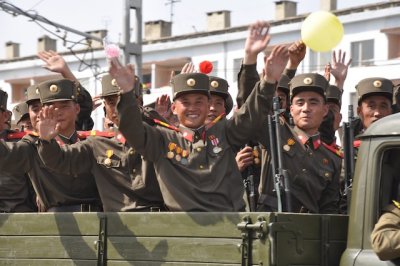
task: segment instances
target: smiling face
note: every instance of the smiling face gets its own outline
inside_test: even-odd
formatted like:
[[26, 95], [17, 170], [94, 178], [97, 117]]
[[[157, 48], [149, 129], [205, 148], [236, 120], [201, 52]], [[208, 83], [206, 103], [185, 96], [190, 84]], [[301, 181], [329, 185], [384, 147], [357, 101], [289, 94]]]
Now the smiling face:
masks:
[[207, 124], [211, 122], [217, 117], [223, 113], [225, 112], [225, 101], [223, 97], [213, 94], [211, 94], [210, 99], [210, 106], [209, 110], [205, 123]]
[[290, 107], [290, 111], [295, 125], [309, 135], [313, 135], [317, 133], [319, 127], [328, 111], [328, 107], [325, 103], [324, 98], [318, 93], [311, 91], [304, 91], [300, 92], [293, 97], [292, 103]]
[[178, 116], [179, 123], [186, 127], [193, 129], [197, 129], [203, 125], [205, 121], [210, 108], [209, 99], [206, 95], [198, 93], [187, 93], [189, 94], [184, 94], [175, 99], [171, 106], [171, 109], [174, 115]]
[[357, 110], [358, 115], [363, 123], [364, 129], [366, 129], [374, 122], [382, 118], [391, 114], [392, 113], [391, 102], [387, 97], [379, 95], [375, 95], [364, 98], [358, 107]]

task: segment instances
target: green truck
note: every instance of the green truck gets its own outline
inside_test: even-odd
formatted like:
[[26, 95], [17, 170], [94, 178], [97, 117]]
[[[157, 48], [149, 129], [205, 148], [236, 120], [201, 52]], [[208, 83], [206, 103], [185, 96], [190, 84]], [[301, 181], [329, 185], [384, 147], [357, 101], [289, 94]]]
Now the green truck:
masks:
[[172, 213], [52, 213], [30, 214], [0, 214], [0, 265], [186, 265], [193, 266], [216, 265], [344, 265], [396, 265], [396, 262], [388, 262], [380, 261], [371, 248], [370, 234], [384, 206], [397, 196], [399, 192], [400, 154], [400, 113], [378, 120], [362, 136], [354, 177], [350, 215], [329, 215], [278, 213]]

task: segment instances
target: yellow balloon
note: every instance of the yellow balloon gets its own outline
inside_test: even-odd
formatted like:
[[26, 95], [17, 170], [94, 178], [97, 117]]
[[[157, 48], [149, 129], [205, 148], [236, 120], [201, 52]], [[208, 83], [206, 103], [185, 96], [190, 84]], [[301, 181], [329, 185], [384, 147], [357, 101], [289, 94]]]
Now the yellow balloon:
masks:
[[343, 26], [339, 19], [333, 14], [329, 12], [325, 11], [318, 11], [310, 14], [304, 21], [301, 28], [301, 36], [304, 43], [313, 50], [319, 52], [324, 52], [332, 50], [335, 46], [339, 44], [343, 36], [344, 31]]

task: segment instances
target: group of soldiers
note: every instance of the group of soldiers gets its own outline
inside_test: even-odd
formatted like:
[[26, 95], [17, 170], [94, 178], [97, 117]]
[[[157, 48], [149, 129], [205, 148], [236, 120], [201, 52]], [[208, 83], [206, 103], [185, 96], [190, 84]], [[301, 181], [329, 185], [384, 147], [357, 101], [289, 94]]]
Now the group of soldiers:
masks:
[[[339, 51], [333, 53], [332, 62], [326, 67], [324, 75], [309, 73], [296, 75], [296, 70], [306, 55], [306, 46], [299, 40], [288, 46], [278, 45], [264, 57], [263, 73], [259, 75], [256, 64], [258, 55], [266, 50], [270, 39], [268, 23], [261, 21], [251, 25], [245, 45], [243, 62], [238, 75], [237, 108], [230, 119], [225, 117], [234, 107], [227, 80], [196, 72], [192, 64], [185, 65], [181, 73], [171, 78], [172, 104], [165, 95], [152, 106], [143, 107], [140, 83], [131, 65], [124, 66], [115, 58], [111, 59], [109, 74], [102, 77], [102, 99], [105, 115], [105, 131], [88, 131], [93, 125], [90, 115], [93, 106], [91, 96], [77, 81], [61, 56], [51, 51], [38, 53], [47, 69], [62, 74], [62, 79], [48, 80], [28, 88], [26, 102], [17, 105], [13, 111], [19, 131], [8, 130], [7, 94], [0, 90], [0, 128], [3, 139], [0, 143], [0, 212], [155, 211], [281, 211], [313, 213], [346, 213], [347, 187], [342, 177], [343, 152], [336, 142], [336, 134], [341, 122], [341, 99], [348, 70], [351, 60], [346, 60], [346, 54]], [[390, 80], [383, 78], [368, 78], [360, 81], [356, 87], [358, 98], [357, 114], [359, 118], [354, 124], [355, 134], [361, 134], [375, 121], [393, 112], [394, 86]], [[331, 75], [336, 81], [330, 85]]]

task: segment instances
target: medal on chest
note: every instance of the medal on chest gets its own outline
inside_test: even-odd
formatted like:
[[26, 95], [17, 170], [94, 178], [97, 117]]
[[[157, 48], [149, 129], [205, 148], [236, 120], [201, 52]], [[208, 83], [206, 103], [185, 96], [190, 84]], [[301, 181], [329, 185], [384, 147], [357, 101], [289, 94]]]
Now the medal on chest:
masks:
[[211, 135], [208, 137], [210, 141], [213, 146], [213, 150], [212, 148], [213, 153], [217, 154], [221, 152], [222, 150], [222, 149], [219, 145], [219, 139], [213, 135]]

